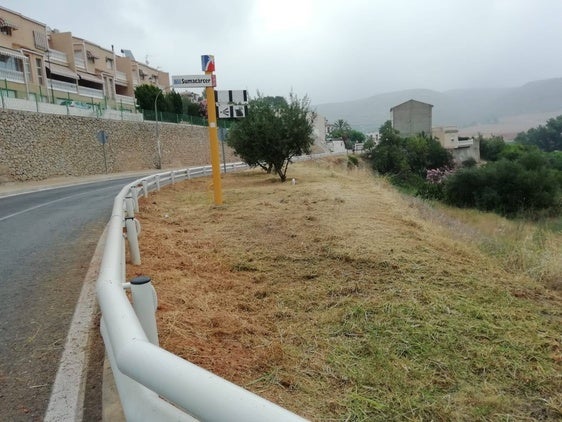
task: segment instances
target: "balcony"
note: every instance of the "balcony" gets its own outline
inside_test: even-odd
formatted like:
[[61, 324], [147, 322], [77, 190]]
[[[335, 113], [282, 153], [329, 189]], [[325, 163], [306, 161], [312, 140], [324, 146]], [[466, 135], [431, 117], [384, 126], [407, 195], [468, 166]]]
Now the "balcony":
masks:
[[128, 82], [128, 81], [127, 77], [125, 73], [120, 71], [116, 71], [115, 74], [115, 80], [118, 81], [124, 82]]
[[65, 82], [52, 79], [48, 79], [48, 88], [51, 89], [51, 88], [58, 91], [77, 93], [77, 85], [72, 83]]
[[75, 66], [78, 68], [85, 70], [87, 69], [86, 67], [86, 63], [84, 59], [83, 58], [75, 57], [74, 62], [75, 60]]
[[468, 147], [472, 146], [474, 142], [473, 138], [460, 138], [459, 136], [458, 143], [458, 147], [462, 148], [463, 147]]
[[116, 94], [115, 99], [115, 100], [117, 103], [121, 103], [124, 105], [130, 105], [134, 106], [136, 105], [136, 101], [135, 97], [124, 96], [122, 95]]
[[91, 97], [96, 98], [104, 98], [104, 95], [103, 90], [80, 86], [79, 87], [79, 94], [83, 96]]
[[12, 70], [6, 69], [1, 69], [0, 67], [0, 80], [7, 80], [12, 82], [25, 83], [24, 73], [19, 71]]
[[48, 50], [47, 55], [48, 53], [48, 60], [49, 60], [55, 63], [58, 63], [66, 65], [68, 64], [68, 61], [66, 53], [55, 50]]

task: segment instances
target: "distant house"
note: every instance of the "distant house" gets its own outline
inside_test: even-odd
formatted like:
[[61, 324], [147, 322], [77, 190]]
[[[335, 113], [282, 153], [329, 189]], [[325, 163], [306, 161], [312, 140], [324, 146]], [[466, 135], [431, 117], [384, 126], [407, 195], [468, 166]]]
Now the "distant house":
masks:
[[432, 123], [432, 111], [433, 105], [411, 99], [411, 100], [405, 102], [391, 108], [390, 111], [392, 115], [392, 124], [393, 128], [399, 131], [400, 136], [404, 138], [414, 136], [423, 132], [428, 135], [431, 133]]
[[478, 139], [474, 139], [470, 137], [464, 137], [460, 136], [457, 128], [453, 126], [447, 126], [443, 127], [436, 127], [432, 128], [431, 135], [438, 140], [443, 147], [451, 152], [455, 160], [460, 163], [471, 158], [478, 162], [480, 161], [480, 147]]

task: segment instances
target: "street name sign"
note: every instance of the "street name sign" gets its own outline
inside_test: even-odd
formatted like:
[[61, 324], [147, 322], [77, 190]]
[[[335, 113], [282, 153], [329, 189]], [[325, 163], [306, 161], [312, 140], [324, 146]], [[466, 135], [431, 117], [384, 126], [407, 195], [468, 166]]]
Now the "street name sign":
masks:
[[180, 75], [172, 76], [173, 86], [175, 88], [182, 88], [205, 87], [212, 87], [216, 86], [216, 80], [215, 75], [211, 74], [204, 74], [200, 75]]

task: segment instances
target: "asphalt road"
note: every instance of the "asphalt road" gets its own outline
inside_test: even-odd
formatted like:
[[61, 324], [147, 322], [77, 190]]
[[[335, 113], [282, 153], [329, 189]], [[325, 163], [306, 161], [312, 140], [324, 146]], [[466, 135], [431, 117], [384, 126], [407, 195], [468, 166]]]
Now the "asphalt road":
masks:
[[41, 421], [48, 406], [51, 391], [69, 327], [86, 272], [98, 241], [110, 216], [113, 200], [123, 185], [135, 178], [90, 183], [76, 186], [59, 188], [0, 198], [0, 421]]

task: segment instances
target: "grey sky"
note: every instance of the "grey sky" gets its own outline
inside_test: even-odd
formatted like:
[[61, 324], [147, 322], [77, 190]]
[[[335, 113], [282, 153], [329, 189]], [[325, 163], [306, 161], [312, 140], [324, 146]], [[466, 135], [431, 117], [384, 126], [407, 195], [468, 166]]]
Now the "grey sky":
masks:
[[327, 0], [97, 0], [93, 2], [74, 0], [1, 0], [2, 6], [44, 23], [61, 31], [67, 31], [107, 48], [131, 49], [139, 62], [148, 59], [151, 65], [173, 74], [199, 74], [201, 54], [215, 54], [218, 89], [248, 89], [252, 96], [258, 90], [266, 95], [287, 95], [291, 90], [300, 96], [308, 94], [313, 104], [358, 99], [381, 93], [412, 88], [443, 89], [518, 86], [530, 81], [562, 76], [562, 56], [558, 50], [562, 34], [562, 0]]

